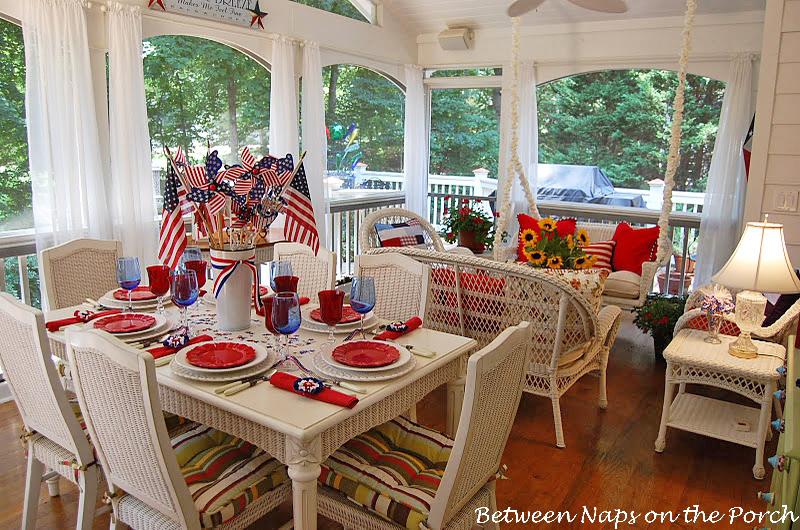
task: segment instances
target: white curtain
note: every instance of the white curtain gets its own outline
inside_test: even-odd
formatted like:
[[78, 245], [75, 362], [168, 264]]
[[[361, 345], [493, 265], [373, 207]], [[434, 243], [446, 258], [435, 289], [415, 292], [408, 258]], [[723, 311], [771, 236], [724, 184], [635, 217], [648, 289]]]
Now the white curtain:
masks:
[[107, 15], [107, 31], [109, 55], [109, 105], [110, 151], [113, 201], [114, 236], [121, 240], [126, 254], [138, 256], [142, 267], [156, 262], [156, 255], [158, 244], [158, 228], [155, 218], [155, 200], [156, 184], [153, 180], [143, 73], [141, 15], [139, 7], [116, 4], [109, 8]]
[[695, 286], [708, 283], [712, 275], [722, 267], [733, 251], [738, 241], [744, 205], [746, 182], [742, 149], [752, 116], [752, 55], [740, 55], [733, 58], [730, 65], [728, 79], [724, 95], [715, 145], [708, 176], [706, 192], [697, 249], [697, 262], [695, 268]]
[[23, 30], [26, 59], [26, 110], [34, 224], [38, 251], [77, 237], [112, 238], [112, 227], [108, 206], [109, 193], [102, 166], [84, 10], [80, 0], [26, 0], [23, 4]]
[[303, 47], [302, 95], [301, 105], [303, 150], [307, 152], [304, 162], [309, 186], [314, 213], [321, 244], [327, 248], [331, 248], [330, 234], [326, 226], [328, 200], [326, 196], [327, 188], [324, 183], [327, 166], [327, 140], [325, 130], [324, 100], [320, 54], [319, 46], [312, 42], [304, 42]]
[[425, 103], [422, 68], [414, 65], [406, 65], [405, 70], [406, 97], [405, 106], [404, 149], [404, 187], [406, 195], [406, 208], [421, 215], [427, 220], [429, 216], [428, 205], [428, 153], [426, 136], [425, 113]]
[[270, 105], [269, 143], [270, 154], [280, 158], [290, 152], [297, 162], [299, 145], [298, 134], [297, 91], [295, 81], [295, 72], [294, 41], [285, 37], [277, 37], [272, 44], [271, 82]]

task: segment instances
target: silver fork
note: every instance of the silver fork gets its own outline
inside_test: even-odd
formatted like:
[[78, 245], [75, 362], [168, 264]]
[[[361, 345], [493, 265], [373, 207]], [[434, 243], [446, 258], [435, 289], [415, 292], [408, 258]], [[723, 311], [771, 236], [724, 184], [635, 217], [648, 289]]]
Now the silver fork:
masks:
[[286, 359], [293, 361], [302, 372], [310, 376], [320, 379], [324, 382], [329, 382], [341, 387], [357, 393], [363, 394], [367, 392], [367, 390], [361, 387], [348, 382], [334, 379], [326, 376], [322, 376], [308, 369], [301, 363], [297, 357], [290, 355]]

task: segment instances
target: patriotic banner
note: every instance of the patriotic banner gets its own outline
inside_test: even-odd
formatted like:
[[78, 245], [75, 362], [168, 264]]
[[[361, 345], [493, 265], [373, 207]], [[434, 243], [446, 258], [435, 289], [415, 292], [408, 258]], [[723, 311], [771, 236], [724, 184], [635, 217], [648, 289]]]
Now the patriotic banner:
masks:
[[172, 269], [176, 269], [179, 265], [181, 256], [187, 244], [186, 232], [183, 220], [183, 212], [182, 201], [178, 189], [182, 188], [172, 168], [168, 167], [164, 190], [164, 204], [159, 239], [158, 259]]
[[260, 295], [260, 289], [258, 277], [258, 271], [255, 262], [255, 252], [250, 256], [241, 260], [232, 260], [216, 257], [212, 254], [210, 258], [211, 267], [220, 271], [214, 283], [213, 292], [216, 298], [219, 298], [222, 289], [224, 285], [239, 265], [243, 265], [249, 268], [253, 275], [253, 298], [255, 307], [258, 311], [262, 309], [262, 303]]
[[264, 28], [264, 18], [269, 14], [260, 8], [260, 0], [149, 0], [149, 7], [154, 10], [181, 13], [208, 19], [218, 20], [243, 26]]
[[284, 229], [284, 236], [287, 241], [304, 244], [312, 248], [316, 254], [319, 248], [319, 238], [308, 186], [307, 179], [302, 161], [296, 173], [284, 194], [286, 205], [285, 209], [286, 219]]
[[745, 169], [746, 179], [749, 179], [750, 162], [751, 158], [752, 147], [752, 143], [754, 128], [755, 114], [752, 119], [747, 133], [745, 139], [743, 146], [743, 153]]

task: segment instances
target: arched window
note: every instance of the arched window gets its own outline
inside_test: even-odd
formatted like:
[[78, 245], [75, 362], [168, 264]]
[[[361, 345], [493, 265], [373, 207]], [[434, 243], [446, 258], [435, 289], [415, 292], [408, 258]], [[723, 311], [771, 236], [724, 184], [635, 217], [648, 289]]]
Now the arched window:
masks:
[[401, 188], [404, 144], [404, 113], [405, 97], [400, 88], [386, 77], [367, 68], [351, 65], [331, 65], [323, 69], [326, 121], [328, 136], [328, 174], [342, 180], [342, 187], [383, 186], [395, 189]]
[[228, 164], [240, 163], [239, 154], [245, 145], [257, 159], [268, 153], [270, 73], [264, 65], [242, 52], [221, 43], [196, 37], [170, 35], [147, 38], [143, 44], [144, 57], [143, 61], [149, 126], [153, 156], [154, 174], [160, 175], [166, 165], [163, 147], [182, 148], [193, 163], [201, 162], [207, 151], [207, 145], [218, 151], [223, 161]]

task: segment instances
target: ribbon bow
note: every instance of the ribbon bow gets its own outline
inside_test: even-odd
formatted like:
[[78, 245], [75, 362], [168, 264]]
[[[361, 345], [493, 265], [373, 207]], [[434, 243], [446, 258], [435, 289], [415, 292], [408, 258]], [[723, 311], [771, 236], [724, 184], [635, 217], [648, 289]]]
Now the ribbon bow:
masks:
[[298, 392], [313, 395], [320, 393], [324, 387], [323, 381], [313, 377], [308, 377], [304, 378], [299, 378], [293, 382], [293, 388]]
[[219, 272], [213, 286], [213, 290], [215, 297], [219, 298], [222, 289], [229, 278], [240, 264], [246, 266], [252, 272], [253, 278], [252, 286], [253, 288], [253, 299], [256, 310], [260, 311], [262, 307], [262, 303], [259, 291], [258, 270], [255, 264], [255, 253], [253, 250], [253, 254], [246, 258], [241, 260], [232, 260], [211, 255], [211, 267], [218, 270]]

